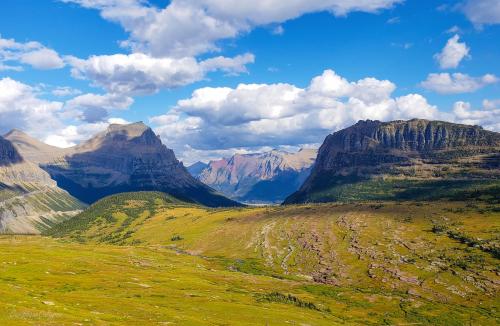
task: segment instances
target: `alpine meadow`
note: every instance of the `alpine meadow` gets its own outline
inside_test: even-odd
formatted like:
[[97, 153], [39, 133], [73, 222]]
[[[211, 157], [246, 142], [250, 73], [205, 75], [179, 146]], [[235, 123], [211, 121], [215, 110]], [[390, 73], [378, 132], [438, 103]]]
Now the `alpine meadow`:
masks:
[[499, 325], [500, 320], [500, 50], [500, 0], [289, 0], [4, 0], [0, 5], [0, 325]]

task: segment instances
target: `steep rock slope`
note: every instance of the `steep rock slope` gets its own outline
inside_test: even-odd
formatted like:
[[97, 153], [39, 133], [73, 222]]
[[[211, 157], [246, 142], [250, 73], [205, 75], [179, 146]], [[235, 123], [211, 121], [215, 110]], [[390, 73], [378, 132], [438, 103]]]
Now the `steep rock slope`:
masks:
[[382, 199], [430, 199], [445, 198], [460, 199], [464, 196], [488, 197], [493, 200], [499, 188], [500, 172], [500, 134], [485, 130], [478, 126], [470, 126], [439, 121], [415, 120], [384, 122], [376, 121], [359, 121], [357, 124], [328, 136], [319, 150], [317, 161], [311, 175], [297, 192], [287, 198], [286, 203], [313, 202], [321, 202], [343, 200]]
[[76, 147], [62, 159], [42, 166], [60, 186], [77, 198], [87, 203], [91, 203], [108, 195], [123, 192], [150, 190], [165, 192], [181, 199], [213, 207], [222, 206], [235, 206], [239, 204], [228, 199], [192, 177], [181, 163], [176, 158], [173, 151], [164, 146], [151, 129], [142, 123], [135, 123], [127, 125], [111, 125], [108, 129], [82, 144]]
[[38, 233], [59, 221], [70, 217], [80, 212], [84, 205], [57, 186], [50, 176], [37, 165], [24, 159], [13, 144], [0, 136], [0, 233]]
[[274, 150], [269, 152], [253, 154], [237, 154], [228, 159], [213, 161], [197, 175], [198, 180], [220, 191], [234, 199], [246, 202], [280, 202], [299, 187], [308, 175], [313, 164], [317, 153], [316, 149], [303, 149], [296, 153], [291, 153]]

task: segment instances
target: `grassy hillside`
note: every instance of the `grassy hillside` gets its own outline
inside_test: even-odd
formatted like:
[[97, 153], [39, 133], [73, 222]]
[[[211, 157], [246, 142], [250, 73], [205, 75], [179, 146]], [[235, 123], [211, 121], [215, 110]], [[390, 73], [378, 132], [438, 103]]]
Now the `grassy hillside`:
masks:
[[403, 201], [407, 200], [426, 201], [433, 201], [442, 199], [451, 201], [480, 200], [492, 204], [499, 204], [500, 181], [492, 179], [474, 180], [465, 179], [449, 180], [442, 180], [429, 178], [428, 180], [416, 179], [408, 179], [391, 177], [377, 178], [337, 177], [333, 179], [326, 173], [317, 179], [322, 180], [313, 186], [309, 192], [296, 192], [286, 199], [286, 203], [303, 202], [345, 202], [368, 201]]
[[[439, 325], [492, 324], [499, 319], [499, 258], [500, 210], [497, 204], [448, 202], [376, 202], [360, 204], [334, 204], [228, 209], [211, 209], [190, 206], [155, 192], [114, 196], [96, 204], [83, 214], [52, 229], [48, 234], [61, 239], [65, 242], [33, 238], [33, 247], [53, 246], [67, 257], [92, 266], [84, 268], [87, 272], [71, 283], [83, 297], [117, 299], [116, 304], [96, 309], [105, 315], [93, 314], [81, 307], [81, 314], [100, 321], [128, 318], [147, 319], [136, 310], [110, 313], [124, 295], [136, 300], [130, 284], [120, 290], [113, 276], [95, 289], [92, 284], [107, 278], [104, 269], [110, 268], [109, 275], [124, 274], [117, 279], [137, 279], [131, 283], [151, 284], [161, 274], [163, 282], [153, 283], [154, 290], [163, 293], [164, 297], [143, 298], [154, 291], [136, 288], [140, 304], [158, 305], [153, 315], [148, 315], [153, 321], [178, 321], [177, 317], [197, 323], [206, 315], [214, 323], [232, 320], [244, 324], [282, 324], [284, 319], [297, 324], [305, 321], [312, 325], [345, 323], [350, 324], [390, 324], [413, 323]], [[16, 250], [29, 250], [18, 241], [18, 249], [10, 249], [2, 255], [15, 255]], [[173, 303], [180, 310], [176, 313], [166, 307]], [[72, 257], [81, 251], [86, 252], [82, 257]], [[98, 259], [92, 258], [95, 251], [100, 255]], [[62, 295], [57, 301], [67, 302]], [[115, 263], [120, 271], [112, 271]], [[131, 259], [128, 252], [135, 252]]]
[[124, 240], [132, 234], [132, 230], [142, 225], [139, 221], [146, 219], [156, 214], [156, 209], [163, 207], [167, 208], [174, 207], [197, 207], [192, 204], [185, 203], [167, 194], [159, 192], [131, 192], [106, 197], [98, 201], [76, 217], [62, 222], [45, 231], [46, 235], [60, 236], [71, 233], [76, 240], [85, 241], [92, 237], [89, 233], [94, 232], [97, 236], [101, 236], [109, 243], [125, 244]]

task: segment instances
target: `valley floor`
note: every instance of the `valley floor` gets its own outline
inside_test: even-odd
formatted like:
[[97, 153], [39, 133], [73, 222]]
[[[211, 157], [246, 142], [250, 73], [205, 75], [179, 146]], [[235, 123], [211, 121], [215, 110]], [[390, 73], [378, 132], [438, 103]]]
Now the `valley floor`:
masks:
[[79, 221], [68, 221], [54, 228], [50, 237], [34, 236], [0, 236], [0, 325], [150, 324], [161, 325], [284, 325], [360, 325], [409, 325], [495, 325], [499, 320], [499, 252], [500, 216], [497, 205], [450, 203], [396, 203], [336, 204], [228, 209], [210, 209], [167, 203], [152, 195], [144, 198], [116, 197], [102, 206], [91, 207]]

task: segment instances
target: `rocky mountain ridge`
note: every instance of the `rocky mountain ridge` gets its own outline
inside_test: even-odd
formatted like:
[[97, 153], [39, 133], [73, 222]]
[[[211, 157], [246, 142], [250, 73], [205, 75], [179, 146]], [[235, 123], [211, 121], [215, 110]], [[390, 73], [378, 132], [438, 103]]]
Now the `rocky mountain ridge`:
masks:
[[416, 198], [411, 196], [418, 189], [425, 191], [420, 195], [431, 195], [424, 190], [448, 190], [449, 195], [459, 187], [464, 188], [497, 182], [500, 178], [500, 134], [485, 130], [478, 126], [471, 126], [439, 121], [432, 121], [420, 119], [406, 121], [385, 122], [366, 120], [328, 136], [320, 148], [315, 166], [310, 176], [298, 191], [287, 199], [285, 203], [293, 203], [313, 201], [329, 201], [353, 199], [396, 199], [405, 193], [401, 198]]

